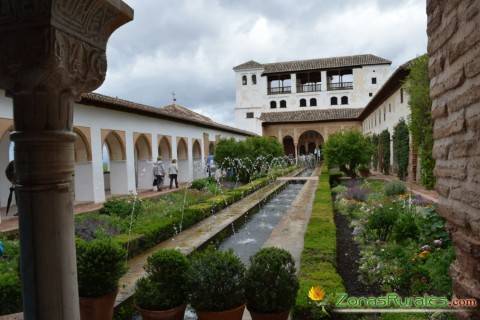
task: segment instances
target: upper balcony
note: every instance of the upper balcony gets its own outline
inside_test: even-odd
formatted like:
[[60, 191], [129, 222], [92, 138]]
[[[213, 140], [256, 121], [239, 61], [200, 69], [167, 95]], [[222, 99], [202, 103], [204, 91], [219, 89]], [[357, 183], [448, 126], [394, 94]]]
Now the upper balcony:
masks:
[[327, 86], [327, 90], [329, 91], [338, 90], [349, 90], [353, 89], [353, 82], [341, 82], [331, 83], [329, 82]]
[[282, 86], [280, 87], [269, 87], [268, 90], [268, 94], [270, 95], [283, 94], [287, 94], [291, 93], [291, 86]]

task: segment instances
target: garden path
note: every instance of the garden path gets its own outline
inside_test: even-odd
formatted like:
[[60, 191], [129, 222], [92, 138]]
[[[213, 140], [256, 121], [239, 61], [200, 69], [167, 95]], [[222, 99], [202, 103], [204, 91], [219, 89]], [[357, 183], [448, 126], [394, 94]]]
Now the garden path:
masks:
[[[412, 193], [417, 194], [430, 201], [434, 203], [438, 203], [439, 199], [439, 197], [438, 193], [434, 190], [428, 190], [426, 189], [422, 186], [416, 183], [412, 182], [406, 182], [407, 187]], [[373, 179], [377, 179], [387, 181], [400, 181], [397, 177], [389, 175], [385, 175], [377, 172], [375, 172], [368, 178]]]

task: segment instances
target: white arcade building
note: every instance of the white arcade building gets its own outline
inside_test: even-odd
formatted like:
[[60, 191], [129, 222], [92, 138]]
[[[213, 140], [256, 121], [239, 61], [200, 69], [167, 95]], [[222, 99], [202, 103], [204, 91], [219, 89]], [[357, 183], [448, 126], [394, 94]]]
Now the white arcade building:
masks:
[[[80, 102], [75, 104], [74, 115], [74, 131], [77, 135], [75, 146], [75, 201], [101, 203], [110, 195], [123, 195], [152, 189], [153, 175], [153, 161], [161, 154], [167, 167], [172, 159], [177, 159], [179, 168], [179, 182], [187, 182], [205, 176], [205, 158], [214, 152], [215, 144], [222, 138], [244, 139], [253, 133], [223, 125], [177, 104], [157, 108], [94, 93], [84, 94]], [[6, 96], [4, 91], [0, 91], [0, 208], [6, 206], [9, 193], [10, 184], [5, 176], [4, 171], [9, 161], [13, 160], [13, 143], [10, 142], [9, 134], [13, 129], [12, 100]], [[2, 214], [6, 211], [0, 209]]]

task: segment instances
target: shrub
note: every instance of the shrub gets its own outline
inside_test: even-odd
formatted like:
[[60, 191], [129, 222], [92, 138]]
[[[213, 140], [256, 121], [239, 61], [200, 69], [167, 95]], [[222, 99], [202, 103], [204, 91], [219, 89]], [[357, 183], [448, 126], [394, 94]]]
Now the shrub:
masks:
[[79, 288], [80, 297], [99, 297], [116, 291], [118, 287], [118, 281], [126, 273], [126, 259], [127, 253], [119, 244], [107, 238], [93, 240], [88, 242], [78, 238], [76, 243], [77, 251], [78, 280]]
[[409, 140], [409, 132], [408, 127], [405, 120], [401, 119], [398, 124], [394, 127], [394, 131], [392, 139], [393, 141], [393, 153], [394, 161], [397, 167], [397, 175], [401, 180], [405, 180], [408, 172], [409, 156], [410, 149]]
[[331, 189], [332, 194], [334, 195], [338, 195], [343, 193], [347, 191], [349, 189], [343, 185], [337, 185], [337, 186]]
[[185, 304], [189, 293], [187, 275], [189, 271], [189, 261], [183, 254], [175, 250], [161, 250], [148, 258], [145, 268], [147, 276], [138, 281], [134, 298], [136, 305], [147, 310], [167, 310]]
[[259, 313], [276, 313], [290, 310], [294, 304], [299, 285], [296, 275], [295, 261], [289, 252], [285, 250], [277, 248], [266, 248], [261, 250], [250, 259], [251, 264], [246, 274], [246, 296], [248, 309]]
[[94, 215], [87, 214], [78, 217], [75, 222], [75, 232], [76, 236], [88, 241], [92, 240], [101, 236], [113, 236], [121, 233], [123, 229], [122, 226], [122, 222], [120, 218], [115, 216], [99, 215]]
[[100, 210], [100, 213], [105, 215], [116, 216], [123, 218], [129, 217], [133, 213], [136, 218], [140, 214], [144, 211], [143, 201], [136, 197], [132, 196], [127, 198], [112, 198], [106, 201], [103, 206]]
[[212, 177], [206, 177], [208, 178], [197, 179], [192, 182], [191, 187], [193, 189], [199, 190], [200, 191], [208, 189], [210, 189], [211, 185], [214, 184], [215, 186], [217, 185], [215, 179]]
[[22, 299], [21, 284], [19, 276], [16, 272], [11, 272], [9, 273], [4, 273], [0, 274], [0, 315], [3, 315], [20, 312], [22, 308]]
[[403, 242], [411, 239], [416, 240], [418, 239], [419, 229], [416, 224], [415, 215], [407, 208], [405, 208], [403, 213], [401, 210], [399, 216], [394, 226], [392, 235], [394, 240], [398, 242]]
[[386, 182], [384, 189], [385, 194], [388, 196], [392, 196], [404, 194], [407, 192], [406, 184], [400, 181], [391, 181], [387, 183]]
[[373, 213], [368, 217], [368, 221], [366, 227], [368, 232], [370, 232], [374, 236], [376, 240], [386, 241], [390, 235], [396, 222], [398, 217], [398, 213], [394, 205], [386, 205], [384, 206], [380, 206], [374, 209]]
[[211, 249], [193, 255], [191, 262], [191, 271], [189, 274], [189, 284], [192, 289], [191, 298], [191, 304], [196, 310], [203, 311], [222, 311], [232, 309], [245, 303], [244, 279], [245, 275], [245, 267], [239, 258], [231, 251], [222, 252]]
[[370, 191], [367, 189], [360, 186], [354, 186], [349, 188], [348, 188], [344, 195], [345, 198], [364, 202], [367, 198]]
[[370, 161], [372, 153], [372, 146], [368, 139], [361, 133], [357, 131], [346, 131], [332, 134], [326, 142], [324, 148], [324, 154], [329, 167], [338, 166], [342, 172], [351, 177], [355, 177], [359, 165], [368, 165]]
[[378, 145], [379, 151], [378, 149], [379, 156], [380, 170], [385, 174], [389, 174], [390, 172], [390, 135], [389, 131], [386, 129], [380, 133], [379, 138], [379, 147]]

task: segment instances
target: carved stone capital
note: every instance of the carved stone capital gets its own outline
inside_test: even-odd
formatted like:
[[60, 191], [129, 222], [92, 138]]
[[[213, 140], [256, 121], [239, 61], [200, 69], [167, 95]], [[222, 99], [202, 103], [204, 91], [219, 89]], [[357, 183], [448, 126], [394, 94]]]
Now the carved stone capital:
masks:
[[7, 89], [14, 96], [19, 93], [32, 92], [41, 88], [49, 88], [61, 91], [67, 88], [76, 99], [81, 93], [91, 91], [99, 87], [104, 82], [107, 65], [105, 51], [108, 38], [118, 27], [132, 19], [133, 15], [133, 10], [120, 0], [0, 0], [0, 69], [0, 87]]

